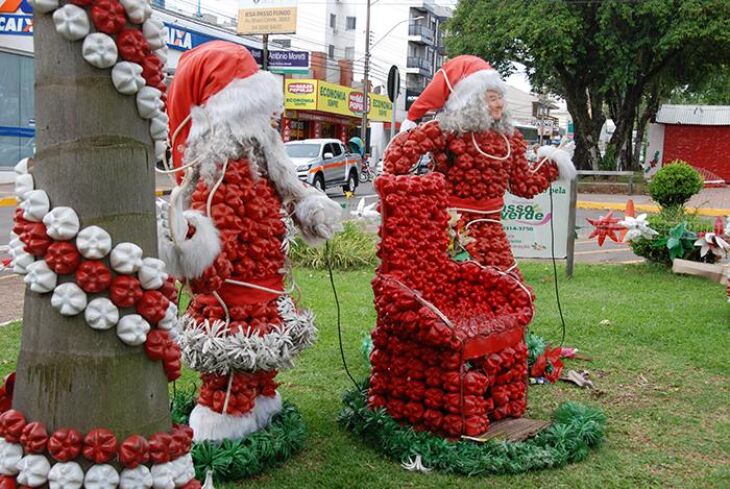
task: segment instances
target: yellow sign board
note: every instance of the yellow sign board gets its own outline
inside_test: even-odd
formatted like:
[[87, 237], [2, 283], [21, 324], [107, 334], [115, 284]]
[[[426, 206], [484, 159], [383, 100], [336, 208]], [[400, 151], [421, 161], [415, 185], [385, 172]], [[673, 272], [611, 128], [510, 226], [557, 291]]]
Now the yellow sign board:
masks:
[[[361, 91], [348, 87], [319, 80], [307, 79], [287, 79], [285, 86], [285, 108], [292, 110], [314, 110], [351, 117], [361, 117], [364, 106], [363, 95]], [[369, 111], [368, 116], [370, 120], [380, 122], [390, 122], [392, 115], [392, 104], [386, 96], [370, 93], [369, 98]]]
[[237, 33], [241, 35], [260, 34], [296, 34], [297, 16], [297, 0], [239, 0]]

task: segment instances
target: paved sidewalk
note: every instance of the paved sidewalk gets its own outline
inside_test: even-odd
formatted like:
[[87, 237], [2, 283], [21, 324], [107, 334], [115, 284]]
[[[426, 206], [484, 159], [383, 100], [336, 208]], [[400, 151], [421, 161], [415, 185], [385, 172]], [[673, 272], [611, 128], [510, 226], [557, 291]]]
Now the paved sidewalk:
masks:
[[[647, 195], [637, 195], [629, 196], [621, 194], [606, 194], [582, 193], [578, 196], [577, 208], [590, 209], [624, 211], [627, 199], [633, 199], [637, 212], [658, 212], [659, 206]], [[699, 215], [714, 216], [730, 216], [730, 187], [726, 188], [712, 188], [704, 189], [698, 194], [692, 197], [686, 206], [690, 212], [697, 211]]]
[[0, 278], [0, 295], [3, 299], [3, 305], [0, 309], [0, 326], [8, 322], [22, 319], [24, 299], [25, 285], [21, 276], [13, 275], [2, 275]]

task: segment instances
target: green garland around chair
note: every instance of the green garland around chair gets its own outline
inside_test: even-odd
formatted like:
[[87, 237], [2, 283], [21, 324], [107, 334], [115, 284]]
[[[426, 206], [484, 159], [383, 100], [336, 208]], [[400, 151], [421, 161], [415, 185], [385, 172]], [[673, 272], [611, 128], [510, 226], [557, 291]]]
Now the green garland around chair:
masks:
[[572, 402], [562, 403], [553, 414], [552, 425], [535, 437], [523, 442], [490, 441], [482, 443], [464, 441], [454, 442], [426, 432], [417, 432], [408, 426], [399, 424], [383, 410], [370, 410], [366, 404], [367, 380], [360, 388], [348, 391], [343, 398], [344, 406], [339, 415], [339, 422], [342, 427], [365, 439], [368, 443], [399, 463], [403, 463], [419, 455], [424, 467], [448, 473], [470, 476], [486, 474], [515, 474], [544, 469], [562, 467], [569, 463], [578, 462], [586, 458], [590, 449], [599, 445], [604, 439], [606, 418], [600, 410]]
[[[294, 404], [284, 400], [282, 411], [273, 417], [268, 427], [239, 440], [226, 440], [220, 443], [208, 442], [195, 442], [191, 451], [198, 480], [204, 480], [208, 471], [212, 471], [215, 482], [234, 481], [252, 477], [287, 460], [303, 448], [306, 431], [304, 420]], [[194, 391], [179, 392], [174, 396], [172, 404], [172, 414], [173, 422], [185, 424], [194, 405]]]

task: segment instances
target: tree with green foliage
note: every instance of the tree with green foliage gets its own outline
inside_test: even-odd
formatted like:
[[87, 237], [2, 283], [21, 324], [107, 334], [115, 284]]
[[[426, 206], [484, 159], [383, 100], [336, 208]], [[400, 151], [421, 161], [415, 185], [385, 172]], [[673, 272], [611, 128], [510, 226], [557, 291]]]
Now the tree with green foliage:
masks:
[[605, 153], [621, 158], [622, 166], [629, 167], [635, 150], [631, 145], [631, 136], [642, 100], [662, 83], [677, 84], [700, 78], [730, 60], [730, 3], [725, 0], [651, 0], [637, 1], [599, 0], [461, 0], [448, 26], [447, 46], [450, 55], [469, 53], [485, 58], [505, 76], [514, 71], [514, 61], [524, 64], [533, 87], [551, 92], [565, 99], [575, 127], [576, 151], [575, 160], [579, 168], [598, 169], [601, 158], [598, 147], [600, 131], [609, 115], [617, 126]]

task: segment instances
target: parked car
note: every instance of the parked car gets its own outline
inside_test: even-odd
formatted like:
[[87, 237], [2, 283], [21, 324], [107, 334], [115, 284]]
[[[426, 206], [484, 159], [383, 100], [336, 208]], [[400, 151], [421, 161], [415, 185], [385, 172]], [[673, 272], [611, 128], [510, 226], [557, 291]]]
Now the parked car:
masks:
[[[420, 157], [417, 165], [415, 168], [414, 173], [418, 175], [427, 173], [430, 169], [431, 164], [432, 160], [430, 152]], [[381, 157], [376, 164], [375, 171], [376, 175], [380, 175], [383, 173], [384, 165], [382, 157]]]
[[341, 186], [344, 192], [355, 192], [358, 185], [358, 180], [362, 165], [361, 155], [349, 152], [341, 141], [336, 139], [308, 139], [300, 141], [291, 141], [285, 144], [286, 150], [289, 157], [295, 165], [299, 179], [306, 182], [323, 191], [334, 186]]

